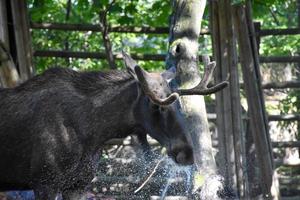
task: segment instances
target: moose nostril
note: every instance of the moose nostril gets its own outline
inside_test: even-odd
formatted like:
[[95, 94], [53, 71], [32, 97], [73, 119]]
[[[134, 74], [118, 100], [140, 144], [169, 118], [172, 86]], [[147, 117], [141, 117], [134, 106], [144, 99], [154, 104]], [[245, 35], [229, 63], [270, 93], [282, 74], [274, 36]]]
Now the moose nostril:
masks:
[[179, 164], [184, 163], [185, 163], [186, 157], [185, 153], [184, 152], [180, 152], [176, 155], [176, 159], [175, 157], [177, 163], [181, 163]]
[[180, 152], [179, 151], [175, 157], [175, 161], [179, 164], [185, 165], [189, 165], [193, 164], [194, 160], [193, 162], [193, 155], [188, 153], [189, 152], [181, 151]]

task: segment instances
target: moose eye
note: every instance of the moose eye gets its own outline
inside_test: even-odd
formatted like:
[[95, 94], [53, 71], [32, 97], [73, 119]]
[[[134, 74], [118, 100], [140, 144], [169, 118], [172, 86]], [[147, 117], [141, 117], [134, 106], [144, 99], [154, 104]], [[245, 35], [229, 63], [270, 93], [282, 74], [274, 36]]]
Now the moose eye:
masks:
[[152, 108], [154, 111], [159, 111], [159, 109], [160, 109], [158, 105], [154, 104], [153, 103]]
[[160, 106], [159, 109], [160, 112], [165, 112], [167, 110], [162, 106]]
[[163, 106], [159, 106], [154, 104], [153, 106], [152, 104], [152, 108], [154, 112], [162, 113], [166, 111], [166, 108]]

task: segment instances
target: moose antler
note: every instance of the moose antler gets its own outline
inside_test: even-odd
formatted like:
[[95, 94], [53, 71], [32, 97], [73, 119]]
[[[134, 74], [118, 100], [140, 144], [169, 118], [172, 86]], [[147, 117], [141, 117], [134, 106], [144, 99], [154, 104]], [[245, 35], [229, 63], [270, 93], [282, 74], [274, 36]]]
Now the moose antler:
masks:
[[183, 95], [206, 95], [210, 94], [215, 93], [220, 90], [224, 89], [229, 84], [227, 80], [217, 84], [209, 88], [207, 86], [210, 81], [211, 78], [216, 64], [213, 60], [213, 62], [210, 62], [209, 56], [205, 55], [201, 58], [203, 58], [204, 67], [204, 74], [202, 79], [199, 84], [195, 87], [190, 89], [179, 89], [176, 91], [180, 96]]
[[210, 62], [209, 56], [203, 56], [203, 60], [205, 68], [203, 77], [199, 84], [195, 87], [191, 89], [180, 89], [176, 90], [167, 97], [166, 98], [162, 98], [158, 96], [150, 89], [149, 84], [146, 79], [150, 75], [140, 67], [137, 64], [128, 54], [122, 51], [123, 58], [127, 67], [127, 69], [138, 81], [142, 88], [144, 92], [151, 100], [154, 104], [164, 106], [171, 104], [179, 98], [179, 96], [186, 95], [206, 95], [211, 94], [223, 89], [228, 85], [228, 81], [224, 81], [216, 85], [209, 88], [207, 86], [212, 76], [216, 63], [214, 62]]

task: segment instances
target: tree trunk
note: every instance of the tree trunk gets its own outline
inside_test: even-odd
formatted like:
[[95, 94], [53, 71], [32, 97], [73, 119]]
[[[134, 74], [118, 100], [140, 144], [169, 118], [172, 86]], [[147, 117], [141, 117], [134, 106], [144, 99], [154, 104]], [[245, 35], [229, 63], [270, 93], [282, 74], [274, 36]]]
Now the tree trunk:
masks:
[[[169, 41], [169, 50], [167, 58], [167, 68], [175, 66], [177, 70], [176, 85], [181, 88], [190, 88], [194, 87], [199, 83], [201, 79], [198, 68], [198, 38], [200, 34], [201, 21], [206, 4], [206, 0], [172, 0], [173, 12], [171, 18]], [[210, 177], [217, 174], [215, 161], [212, 150], [211, 134], [210, 133], [207, 119], [207, 115], [203, 96], [192, 95], [194, 96], [183, 96], [180, 98], [188, 132], [188, 138], [193, 146], [195, 163], [198, 171], [207, 183]], [[202, 187], [201, 194], [202, 198], [207, 199], [216, 199], [217, 188], [209, 187]], [[203, 188], [205, 188], [211, 191], [204, 191]], [[221, 179], [217, 178], [218, 184]]]

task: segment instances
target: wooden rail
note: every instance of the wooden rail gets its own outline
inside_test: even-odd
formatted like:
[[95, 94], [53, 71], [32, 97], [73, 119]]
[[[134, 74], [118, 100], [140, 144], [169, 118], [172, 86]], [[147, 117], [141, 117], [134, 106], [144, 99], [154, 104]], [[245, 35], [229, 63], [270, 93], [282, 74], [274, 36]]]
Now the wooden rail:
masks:
[[[48, 57], [75, 58], [80, 58], [87, 59], [85, 58], [98, 59], [106, 59], [106, 55], [105, 53], [97, 52], [79, 52], [71, 51], [51, 50], [37, 50], [33, 53], [35, 57]], [[277, 62], [281, 63], [292, 62], [300, 62], [300, 56], [281, 56], [279, 57], [260, 57], [260, 62], [263, 63]], [[165, 61], [165, 54], [135, 54], [137, 55], [132, 55], [133, 58], [138, 60], [151, 61], [149, 60], [158, 61]], [[115, 55], [116, 59], [122, 59], [120, 58], [122, 57], [117, 54]], [[199, 58], [201, 59], [201, 55]]]
[[[287, 114], [285, 115], [268, 115], [268, 121], [300, 121], [300, 114]], [[216, 120], [216, 116], [217, 117], [215, 113], [207, 113], [207, 116], [208, 120], [212, 120], [210, 121]], [[248, 117], [243, 117], [243, 119], [248, 119]]]
[[260, 56], [260, 63], [291, 63], [296, 62], [296, 63], [300, 62], [300, 56], [270, 56], [266, 57], [264, 56]]
[[[31, 22], [31, 24], [30, 25], [32, 29], [45, 29], [50, 30], [71, 31], [87, 31], [98, 32], [102, 32], [102, 28], [98, 25], [90, 24], [74, 24], [54, 23], [39, 23]], [[113, 27], [109, 27], [109, 32], [126, 33], [140, 33], [159, 34], [168, 34], [169, 30], [167, 27], [136, 27], [130, 26], [126, 27], [117, 26]]]
[[295, 88], [300, 88], [300, 81], [284, 81], [282, 82], [275, 82], [263, 83], [262, 85], [263, 89], [278, 89]]
[[[31, 22], [30, 25], [31, 29], [46, 29], [51, 30], [72, 31], [87, 31], [98, 32], [102, 32], [102, 28], [98, 25], [92, 24], [76, 24], [56, 23], [41, 23]], [[111, 26], [113, 27], [109, 27], [109, 32], [126, 33], [140, 33], [151, 34], [169, 34], [169, 28], [167, 27], [144, 27], [146, 26], [140, 27], [130, 26], [124, 27], [126, 26]], [[201, 29], [201, 34], [210, 34], [208, 30], [207, 29], [203, 29], [202, 31]]]
[[300, 115], [298, 114], [289, 114], [285, 115], [269, 115], [269, 121], [300, 121]]
[[300, 196], [284, 196], [280, 199], [283, 200], [299, 200], [300, 198]]
[[[34, 56], [39, 57], [51, 57], [70, 58], [80, 58], [87, 59], [85, 58], [98, 59], [106, 59], [106, 55], [105, 53], [97, 52], [79, 52], [67, 51], [47, 50], [38, 50], [34, 52]], [[156, 61], [164, 61], [165, 59], [165, 55], [163, 54], [133, 54], [131, 55], [134, 59], [138, 60], [142, 60], [147, 61], [151, 60]], [[120, 59], [122, 58], [121, 55], [117, 54], [114, 55], [116, 59]]]
[[[101, 32], [102, 30], [100, 26], [99, 25], [91, 24], [80, 24], [58, 23], [43, 23], [31, 22], [30, 24], [30, 28], [33, 29], [45, 29], [49, 30], [72, 31], [84, 31]], [[144, 27], [126, 26], [128, 27], [120, 26], [113, 26], [109, 28], [109, 32], [126, 33], [134, 33], [157, 34], [168, 34], [169, 32], [169, 28], [167, 27]], [[287, 29], [264, 29], [258, 30], [256, 34], [261, 37], [265, 36], [276, 35], [293, 35], [300, 34], [300, 29], [298, 28], [289, 28]], [[205, 29], [201, 30], [201, 34], [210, 34], [209, 30]]]
[[[262, 88], [265, 89], [279, 89], [296, 88], [300, 88], [300, 81], [283, 81], [281, 82], [272, 82], [262, 83]], [[240, 84], [240, 88], [244, 89], [244, 84], [242, 81]]]
[[256, 33], [261, 37], [263, 36], [280, 35], [293, 35], [300, 34], [300, 28], [290, 28], [286, 29], [262, 29]]
[[296, 147], [300, 147], [300, 141], [290, 141], [286, 142], [272, 142], [273, 149], [274, 148], [281, 148]]

